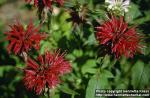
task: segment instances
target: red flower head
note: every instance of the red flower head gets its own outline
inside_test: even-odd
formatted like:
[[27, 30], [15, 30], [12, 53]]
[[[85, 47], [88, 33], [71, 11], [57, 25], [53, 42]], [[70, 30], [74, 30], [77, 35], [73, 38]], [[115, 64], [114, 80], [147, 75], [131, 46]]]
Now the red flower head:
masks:
[[12, 26], [11, 27], [10, 25], [11, 29], [10, 31], [5, 33], [7, 36], [6, 40], [7, 39], [9, 42], [10, 40], [10, 43], [7, 48], [7, 49], [10, 54], [10, 51], [12, 51], [16, 54], [21, 54], [19, 53], [27, 52], [32, 48], [34, 48], [38, 50], [40, 45], [40, 41], [46, 37], [45, 34], [43, 35], [39, 33], [39, 27], [37, 28], [35, 28], [32, 22], [31, 20], [29, 24], [29, 26], [28, 24], [26, 31], [23, 26], [20, 22], [16, 22], [18, 23]]
[[[34, 5], [40, 8], [42, 7], [46, 7], [51, 8], [53, 2], [55, 2], [62, 6], [64, 4], [64, 0], [34, 0]], [[24, 0], [29, 3], [33, 0]]]
[[122, 19], [125, 17], [120, 17], [120, 19], [115, 18], [117, 17], [113, 17], [108, 21], [107, 21], [99, 27], [97, 27], [97, 31], [98, 30], [96, 35], [99, 42], [101, 44], [111, 47], [111, 53], [115, 54], [115, 55], [118, 59], [121, 55], [125, 55], [127, 57], [133, 57], [133, 55], [137, 52], [135, 51], [140, 51], [140, 47], [139, 43], [140, 41], [140, 37], [136, 32], [135, 28], [134, 27], [130, 28], [129, 28], [127, 23]]
[[59, 76], [61, 76], [65, 74], [65, 73], [69, 73], [71, 70], [71, 66], [69, 62], [64, 59], [64, 53], [60, 54], [60, 50], [59, 50], [52, 53], [48, 51], [46, 52], [44, 56], [40, 55], [38, 57], [36, 61], [35, 61], [30, 58], [27, 61], [27, 67], [23, 70], [25, 70], [24, 82], [26, 87], [27, 87], [27, 89], [31, 90], [33, 89], [36, 93], [37, 94], [41, 94], [45, 87], [51, 89], [49, 88], [53, 88], [56, 87], [59, 82]]

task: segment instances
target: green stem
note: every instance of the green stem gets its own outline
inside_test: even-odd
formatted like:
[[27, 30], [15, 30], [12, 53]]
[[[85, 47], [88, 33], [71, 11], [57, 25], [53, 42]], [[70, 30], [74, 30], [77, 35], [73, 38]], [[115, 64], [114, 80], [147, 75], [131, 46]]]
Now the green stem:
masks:
[[104, 62], [104, 58], [107, 56], [105, 55], [101, 60], [99, 68], [101, 71], [101, 68]]
[[48, 88], [47, 96], [48, 94], [48, 98], [50, 98], [50, 90]]
[[48, 14], [48, 22], [47, 27], [48, 25], [48, 30], [50, 30], [51, 26], [51, 17], [52, 19], [51, 15], [52, 17], [52, 12], [51, 12], [46, 13]]

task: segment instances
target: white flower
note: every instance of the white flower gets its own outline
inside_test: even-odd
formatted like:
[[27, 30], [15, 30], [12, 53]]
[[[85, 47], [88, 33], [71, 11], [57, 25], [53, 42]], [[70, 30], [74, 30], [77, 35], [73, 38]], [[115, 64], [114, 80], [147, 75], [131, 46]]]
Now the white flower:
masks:
[[130, 3], [130, 0], [105, 0], [105, 3], [108, 4], [108, 10], [117, 11], [119, 11], [121, 13], [128, 12], [128, 8]]

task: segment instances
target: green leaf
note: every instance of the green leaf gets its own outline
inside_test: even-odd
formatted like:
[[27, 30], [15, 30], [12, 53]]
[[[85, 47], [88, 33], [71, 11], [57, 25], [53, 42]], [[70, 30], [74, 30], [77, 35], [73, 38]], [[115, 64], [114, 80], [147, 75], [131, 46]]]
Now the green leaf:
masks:
[[[146, 22], [150, 21], [150, 13], [149, 15], [150, 11], [148, 11], [144, 13], [146, 14], [144, 17], [139, 18], [134, 21], [133, 20], [133, 24], [139, 25], [140, 24], [144, 24]], [[147, 14], [147, 13], [148, 13], [149, 14]]]
[[129, 79], [119, 79], [121, 80], [117, 81], [115, 85], [116, 85], [116, 89], [129, 89], [127, 87], [129, 83]]
[[96, 75], [94, 75], [89, 81], [86, 91], [86, 98], [102, 98], [100, 97], [95, 97], [95, 90], [98, 89], [109, 89], [110, 87], [109, 86], [108, 79], [104, 76], [100, 75], [102, 76]]
[[95, 91], [97, 88], [100, 89], [100, 83], [99, 79], [96, 78], [96, 76], [93, 76], [89, 81], [86, 91], [86, 98], [95, 98]]
[[84, 44], [87, 45], [85, 44], [91, 45], [95, 45], [97, 42], [95, 38], [95, 36], [93, 32], [88, 38], [87, 41], [86, 40]]
[[128, 73], [129, 69], [130, 70], [131, 65], [130, 61], [129, 63], [125, 57], [122, 57], [120, 60], [121, 71], [124, 73]]
[[150, 79], [149, 75], [150, 71], [150, 64], [146, 64], [148, 65], [144, 65], [144, 67], [141, 79], [140, 81], [140, 85], [143, 87], [149, 86], [150, 84]]
[[101, 76], [107, 78], [113, 78], [114, 76], [110, 71], [106, 70], [102, 70], [100, 73]]
[[52, 97], [55, 98], [60, 98], [60, 95], [58, 94], [56, 94]]
[[101, 68], [103, 69], [109, 66], [110, 62], [110, 56], [106, 55], [104, 58], [103, 63]]
[[117, 86], [116, 89], [126, 89], [127, 85], [123, 83], [115, 85]]
[[78, 50], [76, 49], [73, 51], [73, 55], [76, 57], [81, 57], [83, 55], [83, 51], [82, 50]]
[[119, 80], [120, 82], [121, 74], [120, 70], [116, 69], [116, 74], [114, 79], [116, 83], [117, 81], [117, 84]]
[[71, 89], [66, 85], [61, 85], [60, 90], [63, 92], [67, 94], [73, 95], [77, 95], [79, 94], [75, 91]]
[[72, 61], [73, 61], [77, 58], [72, 54], [68, 54], [67, 53], [66, 58]]
[[2, 77], [4, 72], [7, 71], [14, 69], [16, 69], [12, 66], [4, 65], [5, 66], [0, 66], [0, 77]]
[[126, 16], [126, 20], [129, 22], [132, 22], [133, 20], [141, 15], [142, 15], [139, 9], [139, 6], [133, 3], [131, 3], [131, 5], [129, 9], [129, 11]]
[[96, 73], [96, 69], [95, 68], [91, 68], [81, 67], [83, 68], [82, 71], [83, 74], [87, 73], [91, 73], [92, 74]]
[[94, 59], [89, 59], [91, 60], [87, 60], [85, 64], [82, 66], [81, 70], [83, 74], [88, 73], [94, 74], [96, 72], [96, 68], [93, 67], [96, 67], [96, 60]]
[[132, 71], [131, 82], [132, 86], [133, 84], [134, 89], [136, 89], [140, 87], [141, 87], [141, 83], [140, 83], [142, 78], [141, 78], [143, 74], [144, 67], [144, 63], [141, 61], [137, 61], [133, 67], [132, 66]]

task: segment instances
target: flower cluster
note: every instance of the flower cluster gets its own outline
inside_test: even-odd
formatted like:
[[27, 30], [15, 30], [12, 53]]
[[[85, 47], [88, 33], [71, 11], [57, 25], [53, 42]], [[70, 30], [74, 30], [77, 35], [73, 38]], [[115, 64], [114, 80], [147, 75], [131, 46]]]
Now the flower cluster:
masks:
[[65, 53], [65, 52], [61, 54], [60, 51], [61, 50], [56, 51], [53, 53], [49, 51], [45, 52], [45, 54], [43, 55], [39, 55], [36, 61], [32, 59], [28, 55], [29, 50], [30, 50], [33, 48], [37, 49], [36, 50], [40, 49], [40, 41], [46, 38], [46, 34], [45, 33], [41, 33], [39, 32], [40, 26], [35, 28], [31, 20], [28, 26], [27, 24], [26, 30], [23, 26], [18, 20], [17, 23], [11, 26], [11, 30], [4, 33], [7, 35], [6, 39], [10, 42], [7, 48], [7, 49], [9, 53], [12, 51], [16, 54], [23, 55], [24, 60], [26, 61], [27, 65], [24, 69], [25, 76], [24, 77], [24, 83], [26, 87], [30, 90], [34, 90], [36, 93], [37, 94], [41, 94], [44, 89], [47, 88], [52, 89], [50, 88], [55, 88], [59, 82], [60, 82], [59, 77], [71, 71], [71, 66], [70, 62], [64, 59]]
[[129, 12], [128, 11], [130, 0], [105, 0], [105, 3], [108, 4], [108, 9], [107, 7], [108, 11], [113, 11], [113, 13], [117, 14], [124, 15], [125, 12]]
[[[70, 62], [65, 59], [65, 52], [61, 53], [60, 54], [60, 50], [58, 50], [54, 52], [46, 51], [42, 56], [41, 54], [35, 59], [37, 60], [33, 60], [31, 54], [29, 58], [28, 52], [33, 49], [38, 50], [40, 49], [40, 41], [46, 38], [46, 34], [45, 33], [41, 33], [39, 32], [41, 25], [37, 27], [36, 28], [33, 24], [31, 20], [26, 29], [18, 20], [17, 23], [11, 26], [11, 30], [4, 33], [8, 36], [6, 38], [9, 42], [9, 44], [7, 48], [8, 52], [14, 52], [15, 55], [23, 55], [25, 52], [25, 56], [26, 66], [23, 70], [25, 75], [23, 79], [23, 81], [27, 89], [35, 91], [37, 95], [42, 94], [40, 93], [46, 92], [46, 88], [51, 89], [56, 88], [60, 81], [59, 77], [67, 73], [71, 72], [71, 66]], [[128, 6], [130, 2], [130, 0], [105, 0], [105, 1], [108, 5], [108, 10], [111, 14], [107, 15], [112, 15], [109, 19], [99, 26], [98, 25], [97, 30], [96, 37], [100, 45], [106, 46], [106, 49], [110, 49], [111, 54], [115, 55], [116, 58], [120, 58], [123, 54], [126, 58], [130, 57], [132, 58], [135, 54], [137, 52], [141, 52], [140, 38], [141, 38], [139, 34], [137, 32], [135, 27], [129, 27], [127, 22], [125, 20], [124, 13], [128, 11]], [[77, 8], [72, 7], [68, 10], [71, 17], [67, 19], [73, 21], [73, 26], [80, 25], [81, 23], [84, 24], [89, 23], [83, 29], [83, 30], [87, 27], [95, 25], [96, 24], [92, 24], [96, 20], [98, 20], [96, 15], [91, 19], [88, 19], [90, 14], [98, 14], [93, 12], [92, 11], [89, 15], [90, 9], [88, 9], [88, 5], [84, 4], [86, 5], [82, 6], [77, 6]], [[33, 2], [36, 7], [37, 7], [39, 12], [41, 16], [39, 17], [41, 20], [42, 12], [46, 13], [45, 17], [52, 7], [52, 4], [55, 3], [62, 5], [64, 4], [64, 0], [24, 0], [29, 3]], [[43, 19], [42, 23], [46, 22]], [[90, 33], [91, 29], [87, 31]], [[78, 1], [76, 1], [77, 4], [78, 5]], [[114, 12], [112, 13], [111, 12], [112, 10]]]
[[124, 17], [120, 17], [119, 19], [113, 16], [112, 17], [111, 19], [107, 21], [103, 24], [101, 26], [97, 27], [97, 32], [96, 37], [97, 35], [97, 41], [98, 39], [99, 43], [104, 45], [112, 47], [111, 48], [111, 53], [116, 54], [114, 55], [118, 58], [123, 55], [125, 55], [127, 57], [133, 57], [133, 55], [137, 52], [135, 51], [140, 51], [140, 47], [141, 45], [139, 44], [140, 40], [140, 36], [136, 33], [136, 31], [134, 27], [130, 28], [129, 28], [127, 23], [124, 21]]
[[24, 69], [25, 73], [24, 82], [26, 86], [29, 90], [35, 90], [36, 94], [41, 94], [45, 87], [46, 88], [55, 88], [60, 81], [59, 80], [59, 76], [60, 76], [71, 71], [71, 66], [69, 62], [64, 59], [64, 57], [65, 53], [60, 54], [60, 50], [59, 50], [52, 53], [48, 51], [42, 56], [43, 55], [39, 55], [36, 61], [35, 61], [30, 58], [27, 61], [27, 67]]
[[40, 47], [40, 41], [46, 38], [46, 37], [45, 33], [42, 34], [39, 32], [40, 26], [38, 27], [34, 27], [33, 23], [32, 22], [31, 20], [27, 27], [26, 30], [23, 26], [18, 20], [17, 23], [11, 26], [10, 25], [11, 29], [9, 32], [5, 32], [5, 33], [7, 36], [6, 40], [7, 39], [9, 42], [10, 40], [10, 43], [7, 48], [8, 52], [10, 53], [12, 51], [16, 54], [20, 54], [24, 52], [28, 52], [30, 49], [35, 48], [37, 51]]

